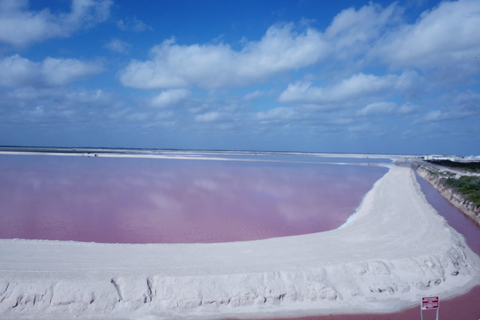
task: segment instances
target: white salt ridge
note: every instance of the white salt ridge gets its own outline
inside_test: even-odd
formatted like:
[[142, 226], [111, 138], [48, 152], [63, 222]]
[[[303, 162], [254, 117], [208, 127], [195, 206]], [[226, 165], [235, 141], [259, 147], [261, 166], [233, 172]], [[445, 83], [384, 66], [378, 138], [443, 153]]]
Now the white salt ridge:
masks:
[[244, 242], [203, 244], [162, 244], [130, 245], [21, 240], [0, 240], [0, 319], [48, 319], [68, 316], [80, 319], [166, 319], [176, 318], [207, 319], [234, 317], [261, 317], [368, 312], [394, 312], [417, 304], [422, 296], [438, 295], [442, 299], [461, 294], [480, 283], [480, 258], [469, 249], [462, 236], [450, 227], [426, 201], [411, 169], [405, 166], [398, 165], [391, 168], [365, 197], [354, 220], [340, 229], [315, 234]]
[[[376, 184], [378, 184], [380, 180], [375, 183], [373, 188], [363, 197], [361, 202], [359, 206], [356, 208], [354, 213], [347, 218], [346, 222], [339, 227], [337, 228], [339, 229], [344, 227], [348, 225], [353, 222], [356, 218], [358, 213], [364, 202], [364, 201], [368, 195], [370, 193], [374, 192]], [[395, 164], [378, 164], [378, 166], [386, 167], [387, 168], [391, 169], [394, 165]], [[362, 164], [365, 165], [369, 165], [367, 164]]]
[[349, 216], [344, 224], [337, 228], [338, 229], [344, 228], [346, 226], [352, 223], [356, 218], [358, 214], [358, 213], [362, 207], [366, 198], [369, 197], [370, 193], [373, 193], [376, 188], [376, 186], [380, 181], [380, 180], [376, 182], [373, 187], [362, 199], [360, 205], [356, 208], [354, 213]]

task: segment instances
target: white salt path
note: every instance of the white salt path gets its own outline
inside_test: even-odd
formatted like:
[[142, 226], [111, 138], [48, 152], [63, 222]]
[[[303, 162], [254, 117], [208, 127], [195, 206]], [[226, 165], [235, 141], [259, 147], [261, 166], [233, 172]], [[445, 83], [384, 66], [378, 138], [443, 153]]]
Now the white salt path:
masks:
[[421, 296], [439, 295], [442, 299], [463, 293], [480, 282], [480, 259], [466, 245], [464, 239], [445, 222], [426, 201], [411, 169], [401, 165], [392, 167], [366, 196], [354, 220], [342, 228], [323, 233], [246, 242], [207, 244], [167, 244], [125, 245], [48, 241], [16, 240], [0, 240], [0, 319], [48, 319], [57, 317], [76, 316], [81, 319], [121, 319], [224, 318], [236, 316], [245, 318], [342, 313], [375, 312], [392, 312], [418, 304]]

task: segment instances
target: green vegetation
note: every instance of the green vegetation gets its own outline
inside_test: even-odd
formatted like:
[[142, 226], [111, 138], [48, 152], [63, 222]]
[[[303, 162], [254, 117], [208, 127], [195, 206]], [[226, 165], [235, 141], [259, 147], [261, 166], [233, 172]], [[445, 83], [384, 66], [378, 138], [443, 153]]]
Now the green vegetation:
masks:
[[455, 173], [448, 171], [443, 173], [445, 174], [445, 175], [450, 177], [454, 177], [457, 175]]
[[424, 167], [429, 173], [429, 174], [434, 176], [437, 177], [439, 176], [438, 170], [435, 170], [431, 168]]
[[426, 162], [429, 162], [433, 164], [440, 165], [453, 168], [464, 169], [476, 172], [480, 172], [480, 163], [479, 161], [465, 162], [459, 162], [447, 160], [429, 160]]
[[477, 207], [480, 206], [480, 177], [463, 176], [458, 179], [450, 178], [446, 179], [447, 184], [455, 188], [463, 194], [468, 196], [468, 200], [472, 201]]

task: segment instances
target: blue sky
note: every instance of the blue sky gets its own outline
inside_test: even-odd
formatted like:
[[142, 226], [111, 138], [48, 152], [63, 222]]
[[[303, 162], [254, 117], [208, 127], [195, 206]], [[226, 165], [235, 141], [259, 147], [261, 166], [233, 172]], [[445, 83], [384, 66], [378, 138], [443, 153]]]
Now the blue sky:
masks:
[[338, 152], [479, 155], [480, 149], [480, 1], [323, 1], [177, 0], [173, 1], [67, 0], [0, 0], [0, 145], [88, 147], [114, 147]]

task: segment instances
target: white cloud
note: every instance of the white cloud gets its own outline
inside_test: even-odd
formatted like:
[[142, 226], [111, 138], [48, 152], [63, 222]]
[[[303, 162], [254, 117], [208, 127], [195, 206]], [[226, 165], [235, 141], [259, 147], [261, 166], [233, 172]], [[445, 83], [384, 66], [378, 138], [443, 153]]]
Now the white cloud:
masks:
[[459, 93], [454, 97], [454, 104], [461, 106], [464, 108], [468, 109], [475, 110], [480, 113], [480, 93], [471, 90], [467, 90]]
[[195, 121], [198, 122], [213, 122], [221, 120], [223, 118], [224, 118], [222, 114], [220, 112], [216, 111], [213, 111], [198, 115], [195, 116]]
[[148, 30], [153, 30], [152, 28], [146, 25], [143, 21], [138, 19], [135, 16], [132, 20], [128, 18], [124, 20], [123, 19], [119, 20], [116, 22], [117, 26], [120, 30], [125, 31], [130, 30], [136, 32], [142, 32]]
[[108, 0], [92, 1], [94, 0], [72, 0], [71, 9], [69, 13], [52, 14], [47, 8], [41, 11], [28, 11], [28, 0], [4, 0], [0, 2], [0, 41], [17, 46], [24, 46], [50, 38], [59, 37], [67, 37], [77, 30], [83, 27], [88, 28], [107, 19], [112, 1]]
[[397, 82], [399, 77], [393, 74], [382, 76], [377, 76], [369, 74], [359, 73], [336, 84], [324, 87], [312, 87], [310, 82], [299, 82], [289, 85], [285, 91], [280, 94], [278, 101], [285, 103], [299, 102], [304, 103], [328, 103], [345, 101], [364, 96], [374, 95], [390, 88], [394, 87]]
[[128, 66], [121, 72], [121, 81], [123, 85], [139, 89], [192, 87], [215, 88], [247, 85], [261, 81], [277, 73], [300, 68], [311, 65], [325, 57], [328, 52], [328, 47], [323, 39], [322, 34], [312, 29], [308, 29], [300, 33], [295, 32], [292, 25], [272, 26], [260, 41], [247, 43], [241, 51], [234, 51], [230, 46], [223, 44], [212, 45], [208, 44], [202, 45], [197, 44], [186, 46], [176, 44], [174, 40], [167, 40], [151, 49], [151, 60], [145, 61], [132, 60]]
[[68, 26], [76, 26], [83, 25], [89, 28], [100, 22], [102, 22], [108, 19], [111, 5], [113, 4], [113, 0], [72, 0], [71, 11], [69, 14], [63, 15], [65, 22]]
[[[444, 128], [447, 128], [451, 126], [458, 120], [462, 120], [461, 123], [466, 125], [464, 129], [468, 127], [467, 122], [471, 122], [477, 124], [480, 113], [480, 94], [471, 90], [466, 90], [458, 92], [449, 92], [440, 97], [432, 107], [431, 103], [424, 106], [423, 108], [428, 108], [430, 104], [430, 109], [428, 112], [416, 115], [415, 123], [429, 123], [448, 122]], [[418, 113], [418, 109], [416, 105], [412, 105], [414, 109], [410, 113]]]
[[162, 112], [159, 112], [155, 117], [156, 120], [162, 120], [170, 118], [175, 115], [174, 114], [174, 113], [170, 111], [166, 111]]
[[269, 95], [272, 93], [269, 91], [256, 90], [251, 92], [250, 92], [246, 94], [243, 98], [245, 100], [252, 100]]
[[354, 125], [350, 127], [347, 128], [348, 132], [355, 133], [371, 132], [372, 130], [372, 129], [371, 125], [367, 124], [360, 124], [358, 125]]
[[74, 59], [58, 59], [47, 57], [41, 65], [41, 74], [47, 84], [54, 86], [62, 85], [85, 78], [90, 75], [103, 71], [102, 65], [96, 62], [85, 62]]
[[377, 102], [369, 104], [357, 112], [356, 114], [360, 116], [375, 115], [387, 114], [391, 113], [395, 110], [396, 106], [396, 104], [391, 102]]
[[468, 72], [477, 72], [480, 68], [480, 59], [475, 59], [480, 51], [480, 34], [479, 30], [480, 22], [480, 2], [476, 0], [461, 0], [459, 1], [444, 1], [438, 7], [423, 13], [415, 24], [402, 26], [398, 31], [392, 32], [374, 48], [374, 52], [379, 57], [395, 67], [413, 67], [422, 69], [437, 68], [461, 68]]
[[398, 108], [398, 113], [401, 114], [410, 114], [416, 112], [416, 111], [418, 108], [417, 106], [411, 103], [406, 103]]
[[256, 119], [264, 121], [287, 120], [294, 118], [296, 116], [296, 112], [291, 108], [282, 107], [278, 107], [262, 112], [258, 112], [256, 115]]
[[48, 57], [43, 62], [34, 62], [16, 54], [11, 56], [0, 59], [0, 74], [3, 74], [0, 78], [0, 85], [8, 87], [17, 87], [30, 86], [34, 87], [59, 86], [73, 82], [103, 71], [103, 67], [101, 63], [97, 62], [86, 62], [74, 59], [57, 59]]
[[186, 89], [169, 89], [171, 90], [166, 90], [160, 93], [160, 94], [153, 98], [151, 102], [152, 106], [159, 107], [165, 107], [179, 102], [185, 99], [190, 93], [190, 91]]
[[454, 120], [463, 119], [467, 117], [475, 115], [475, 113], [471, 111], [463, 110], [436, 110], [429, 112], [425, 117], [425, 118], [420, 120], [420, 122], [430, 122], [447, 121]]
[[325, 37], [335, 54], [335, 59], [347, 60], [352, 64], [357, 63], [356, 67], [375, 62], [379, 62], [394, 69], [401, 70], [417, 68], [425, 71], [434, 69], [441, 70], [434, 78], [446, 78], [438, 81], [464, 81], [466, 76], [480, 72], [480, 59], [476, 58], [480, 49], [480, 34], [477, 29], [480, 24], [480, 2], [476, 0], [461, 0], [457, 1], [444, 1], [432, 9], [424, 12], [416, 21], [410, 24], [403, 22], [404, 9], [396, 3], [384, 8], [377, 4], [371, 3], [358, 9], [352, 8], [344, 10], [336, 16], [325, 32]]
[[104, 47], [112, 51], [120, 53], [128, 53], [129, 50], [131, 46], [132, 45], [119, 39], [112, 39], [112, 40], [105, 44]]
[[138, 121], [142, 122], [148, 119], [151, 116], [147, 113], [141, 112], [136, 112], [138, 113], [134, 113], [127, 116], [128, 119], [134, 121]]
[[335, 55], [346, 55], [350, 56], [357, 53], [362, 53], [368, 50], [370, 43], [384, 33], [386, 26], [399, 21], [400, 8], [394, 3], [384, 9], [378, 4], [370, 3], [357, 10], [351, 8], [344, 10], [335, 17], [330, 25], [325, 32], [325, 35], [335, 48]]
[[89, 124], [93, 123], [100, 124], [109, 116], [109, 112], [116, 109], [119, 104], [114, 95], [108, 92], [101, 90], [73, 90], [67, 87], [54, 87], [42, 88], [24, 87], [10, 90], [0, 98], [0, 110], [4, 111], [2, 115], [2, 120], [7, 122], [28, 123], [45, 123], [58, 125], [62, 125], [68, 123], [69, 126], [78, 123]]

